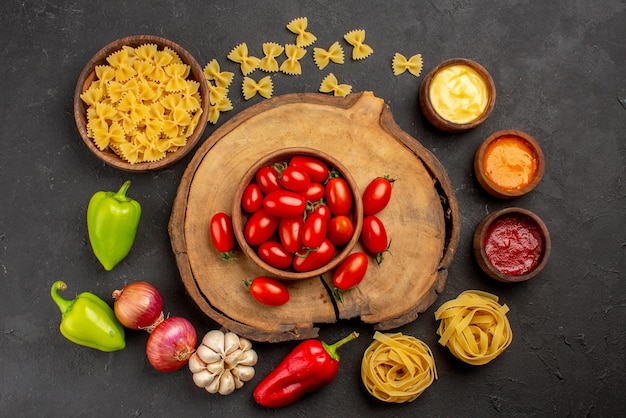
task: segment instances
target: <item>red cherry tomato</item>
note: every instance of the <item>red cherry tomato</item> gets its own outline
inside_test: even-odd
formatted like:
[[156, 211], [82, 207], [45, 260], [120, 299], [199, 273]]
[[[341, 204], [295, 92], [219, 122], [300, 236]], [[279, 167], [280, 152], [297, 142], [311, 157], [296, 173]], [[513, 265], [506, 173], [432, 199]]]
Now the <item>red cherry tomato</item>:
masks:
[[279, 306], [285, 304], [289, 299], [289, 293], [287, 287], [281, 282], [272, 278], [264, 276], [260, 276], [251, 281], [245, 281], [245, 283], [253, 297], [258, 301], [264, 304], [272, 306]]
[[318, 213], [323, 216], [327, 223], [329, 222], [332, 216], [330, 209], [327, 205], [323, 204], [319, 204], [312, 209], [314, 210], [309, 211], [307, 216], [309, 216], [314, 213]]
[[337, 246], [341, 246], [347, 244], [353, 236], [354, 232], [354, 226], [352, 221], [349, 217], [344, 215], [342, 215], [331, 218], [327, 226], [327, 235], [329, 239], [333, 244]]
[[325, 194], [326, 202], [331, 211], [335, 216], [342, 215], [347, 215], [350, 211], [352, 207], [352, 195], [347, 182], [342, 178], [331, 178], [326, 184], [325, 189]]
[[325, 219], [324, 215], [317, 212], [315, 212], [309, 215], [304, 223], [304, 227], [302, 233], [302, 243], [304, 247], [311, 248], [318, 248], [326, 238], [327, 226], [327, 222]]
[[310, 178], [306, 171], [292, 166], [287, 166], [281, 173], [279, 179], [280, 183], [287, 189], [296, 192], [302, 192], [306, 190], [311, 183]]
[[243, 210], [249, 213], [253, 213], [259, 210], [263, 207], [263, 193], [259, 185], [254, 183], [250, 183], [243, 191], [241, 204]]
[[320, 183], [312, 182], [306, 190], [300, 193], [307, 201], [315, 203], [319, 201], [323, 198], [325, 194], [325, 190], [324, 186]]
[[278, 173], [274, 167], [270, 166], [266, 166], [261, 168], [256, 172], [255, 176], [256, 182], [259, 186], [263, 192], [266, 195], [274, 191], [283, 189], [278, 179]]
[[388, 176], [376, 178], [370, 182], [364, 191], [362, 197], [364, 215], [375, 215], [384, 209], [390, 201], [392, 190], [392, 185], [395, 179], [390, 179]]
[[279, 218], [268, 214], [263, 208], [250, 216], [244, 228], [244, 239], [251, 245], [259, 245], [264, 242], [269, 240], [277, 228], [279, 222]]
[[293, 156], [290, 162], [290, 166], [296, 167], [301, 169], [307, 172], [312, 182], [324, 183], [327, 179], [329, 175], [329, 169], [327, 165], [322, 161], [314, 157], [307, 156], [301, 155]]
[[271, 215], [279, 217], [290, 217], [301, 216], [304, 214], [306, 207], [306, 199], [302, 196], [294, 192], [286, 190], [280, 190], [269, 193], [264, 199], [263, 204], [264, 210]]
[[363, 252], [356, 252], [349, 255], [335, 270], [333, 274], [333, 285], [340, 290], [347, 290], [359, 284], [366, 274], [368, 266], [368, 256]]
[[234, 247], [234, 234], [231, 217], [222, 211], [213, 215], [210, 221], [210, 233], [213, 244], [217, 251], [221, 253], [220, 256], [224, 259], [230, 259], [232, 254], [231, 253]]
[[332, 259], [335, 253], [335, 248], [331, 242], [326, 238], [316, 250], [306, 250], [300, 251], [294, 256], [293, 267], [296, 272], [305, 272], [314, 270], [324, 266]]
[[302, 248], [302, 234], [304, 223], [303, 218], [299, 216], [297, 217], [281, 218], [279, 222], [278, 231], [279, 238], [285, 250], [290, 253], [294, 253], [298, 251]]
[[291, 266], [293, 257], [292, 253], [287, 252], [283, 246], [279, 243], [274, 241], [266, 241], [260, 245], [257, 251], [260, 258], [273, 267], [280, 269], [286, 269]]
[[379, 218], [374, 215], [369, 215], [364, 218], [362, 227], [361, 238], [366, 249], [370, 252], [376, 255], [376, 259], [379, 264], [382, 262], [384, 252], [388, 251], [389, 247], [387, 233], [383, 223]]

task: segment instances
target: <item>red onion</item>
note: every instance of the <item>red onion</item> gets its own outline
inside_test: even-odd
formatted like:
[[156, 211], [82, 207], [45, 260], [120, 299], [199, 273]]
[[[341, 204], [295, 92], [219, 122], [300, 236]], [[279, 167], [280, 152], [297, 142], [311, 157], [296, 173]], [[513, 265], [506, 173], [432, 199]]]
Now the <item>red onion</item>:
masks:
[[149, 283], [141, 281], [128, 284], [121, 290], [115, 290], [112, 295], [115, 299], [114, 306], [114, 311], [117, 318], [121, 324], [128, 328], [138, 330], [145, 329], [150, 333], [163, 319], [162, 307], [163, 305], [161, 295], [155, 287]]
[[189, 358], [195, 350], [196, 344], [196, 331], [190, 322], [184, 318], [180, 317], [169, 317], [160, 323], [153, 331], [150, 335], [147, 342], [146, 351], [149, 362], [156, 369], [163, 372], [171, 372], [179, 369], [187, 363]]

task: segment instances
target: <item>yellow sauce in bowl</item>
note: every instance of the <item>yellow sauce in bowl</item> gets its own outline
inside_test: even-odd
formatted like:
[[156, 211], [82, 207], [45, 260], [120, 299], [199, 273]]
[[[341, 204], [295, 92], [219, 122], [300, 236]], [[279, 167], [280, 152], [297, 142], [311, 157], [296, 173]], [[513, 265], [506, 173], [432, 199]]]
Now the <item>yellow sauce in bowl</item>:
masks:
[[435, 111], [443, 118], [453, 123], [462, 124], [469, 123], [480, 117], [487, 107], [489, 100], [489, 92], [486, 81], [476, 70], [465, 64], [455, 64], [444, 67], [433, 76], [430, 85], [429, 97]]

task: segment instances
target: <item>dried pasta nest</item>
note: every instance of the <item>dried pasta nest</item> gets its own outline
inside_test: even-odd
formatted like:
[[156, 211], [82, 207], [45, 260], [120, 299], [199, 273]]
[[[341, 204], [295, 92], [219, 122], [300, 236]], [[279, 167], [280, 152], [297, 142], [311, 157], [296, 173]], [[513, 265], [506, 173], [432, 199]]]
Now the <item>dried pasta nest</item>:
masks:
[[471, 365], [484, 365], [499, 356], [510, 344], [512, 340], [512, 331], [506, 314], [510, 310], [507, 306], [498, 304], [498, 297], [486, 292], [475, 290], [469, 290], [461, 293], [458, 297], [443, 304], [435, 313], [435, 319], [441, 321], [437, 332], [440, 336], [439, 343], [446, 346], [455, 357]]
[[423, 342], [417, 338], [400, 333], [384, 334], [377, 331], [374, 336], [374, 341], [366, 350], [363, 357], [361, 367], [361, 376], [364, 385], [371, 395], [382, 401], [393, 403], [411, 402], [423, 393], [437, 378], [437, 373], [433, 355], [429, 347]]

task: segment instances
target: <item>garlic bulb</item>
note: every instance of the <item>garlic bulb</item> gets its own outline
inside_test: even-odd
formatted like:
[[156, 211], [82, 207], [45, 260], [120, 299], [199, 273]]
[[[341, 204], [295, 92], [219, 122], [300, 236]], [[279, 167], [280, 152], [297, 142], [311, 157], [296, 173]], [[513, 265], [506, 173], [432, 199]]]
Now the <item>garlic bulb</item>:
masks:
[[195, 384], [210, 393], [219, 393], [223, 395], [227, 395], [240, 388], [254, 377], [254, 366], [258, 359], [256, 352], [252, 349], [252, 345], [250, 341], [231, 332], [223, 332], [219, 330], [211, 330], [204, 336], [201, 343], [189, 360], [188, 366], [193, 375], [193, 380]]

